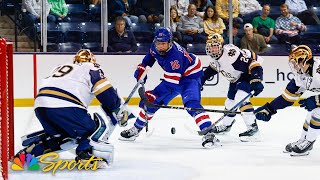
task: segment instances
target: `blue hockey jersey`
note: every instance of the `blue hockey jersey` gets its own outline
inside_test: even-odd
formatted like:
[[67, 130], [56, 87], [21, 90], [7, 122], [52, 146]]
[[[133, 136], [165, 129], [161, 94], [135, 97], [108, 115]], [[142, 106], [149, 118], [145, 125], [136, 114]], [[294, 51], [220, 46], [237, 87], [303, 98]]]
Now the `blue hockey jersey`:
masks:
[[178, 85], [183, 79], [199, 78], [203, 75], [201, 62], [199, 58], [193, 54], [189, 53], [182, 47], [178, 44], [174, 42], [171, 49], [164, 55], [160, 55], [157, 51], [153, 42], [149, 51], [144, 58], [142, 62], [142, 66], [148, 66], [152, 67], [156, 61], [157, 61], [164, 71], [164, 80], [174, 85]]

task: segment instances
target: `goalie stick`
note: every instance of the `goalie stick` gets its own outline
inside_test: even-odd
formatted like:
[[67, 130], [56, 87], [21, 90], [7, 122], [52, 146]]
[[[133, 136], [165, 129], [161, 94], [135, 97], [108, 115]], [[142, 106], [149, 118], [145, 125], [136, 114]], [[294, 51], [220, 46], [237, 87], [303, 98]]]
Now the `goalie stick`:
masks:
[[242, 112], [235, 112], [232, 110], [218, 110], [212, 109], [198, 108], [194, 108], [182, 107], [176, 106], [160, 105], [151, 103], [145, 95], [145, 89], [142, 87], [140, 87], [138, 91], [141, 99], [144, 103], [146, 106], [151, 107], [163, 108], [170, 109], [178, 109], [182, 110], [197, 111], [203, 111], [219, 113], [230, 114], [239, 114]]

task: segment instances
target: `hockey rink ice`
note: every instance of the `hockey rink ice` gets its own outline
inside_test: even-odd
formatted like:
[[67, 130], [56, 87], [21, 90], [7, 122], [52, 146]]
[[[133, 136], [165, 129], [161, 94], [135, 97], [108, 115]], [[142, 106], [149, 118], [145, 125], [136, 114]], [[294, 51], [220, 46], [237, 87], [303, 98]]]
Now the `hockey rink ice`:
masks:
[[[229, 133], [230, 134], [217, 136], [220, 140], [223, 146], [215, 149], [204, 149], [201, 145], [201, 137], [196, 134], [197, 127], [193, 119], [186, 111], [176, 110], [160, 109], [149, 123], [149, 129], [154, 132], [147, 135], [144, 129], [138, 138], [133, 142], [125, 142], [117, 140], [122, 129], [133, 127], [134, 120], [130, 121], [127, 127], [121, 128], [117, 127], [109, 140], [115, 147], [115, 159], [112, 167], [95, 171], [79, 171], [75, 170], [71, 171], [66, 170], [58, 171], [53, 175], [51, 173], [45, 173], [41, 171], [13, 171], [10, 164], [9, 177], [10, 180], [60, 179], [67, 180], [75, 179], [76, 180], [98, 179], [113, 180], [206, 180], [220, 180], [231, 179], [235, 180], [266, 179], [314, 179], [319, 177], [320, 161], [320, 142], [316, 142], [309, 156], [297, 157], [292, 157], [288, 154], [283, 153], [284, 148], [287, 143], [295, 141], [299, 138], [305, 116], [307, 111], [298, 107], [290, 107], [284, 110], [280, 110], [269, 122], [258, 121], [262, 140], [259, 142], [241, 142], [238, 138], [238, 134], [246, 130], [245, 124], [238, 114], [236, 118], [236, 122]], [[25, 134], [36, 130], [40, 130], [41, 127], [33, 115], [33, 108], [15, 108], [15, 153], [21, 148], [21, 142], [20, 137]], [[60, 159], [73, 159], [74, 155], [68, 151], [61, 154]], [[222, 115], [215, 113], [209, 113], [212, 121], [216, 120]], [[90, 107], [89, 112], [100, 111], [99, 107]], [[130, 107], [136, 114], [140, 110], [135, 106]], [[176, 127], [176, 133], [171, 135], [171, 127]], [[207, 106], [204, 108], [210, 108], [223, 109], [223, 107], [217, 107]]]

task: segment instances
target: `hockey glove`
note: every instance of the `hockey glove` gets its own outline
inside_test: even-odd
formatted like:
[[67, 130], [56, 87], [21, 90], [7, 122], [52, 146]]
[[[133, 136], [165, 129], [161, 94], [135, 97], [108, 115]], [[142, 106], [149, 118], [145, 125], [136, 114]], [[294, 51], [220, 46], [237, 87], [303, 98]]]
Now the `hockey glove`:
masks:
[[266, 104], [258, 108], [254, 111], [256, 118], [256, 119], [264, 121], [268, 121], [272, 118], [270, 117], [278, 112], [272, 108], [269, 103], [266, 103]]
[[306, 99], [301, 100], [298, 102], [300, 105], [300, 107], [302, 107], [309, 111], [311, 111], [316, 108], [319, 107], [320, 107], [319, 97], [317, 94], [316, 96], [312, 96]]
[[254, 91], [254, 94], [252, 95], [256, 96], [258, 95], [263, 91], [264, 87], [260, 80], [258, 81], [251, 80], [254, 82], [251, 82], [251, 91]]
[[[134, 77], [135, 77], [138, 82], [139, 80], [141, 77], [141, 76], [144, 72], [146, 68], [143, 64], [139, 64], [137, 67], [136, 72], [135, 70]], [[146, 75], [143, 81], [145, 83], [147, 79], [147, 77]]]

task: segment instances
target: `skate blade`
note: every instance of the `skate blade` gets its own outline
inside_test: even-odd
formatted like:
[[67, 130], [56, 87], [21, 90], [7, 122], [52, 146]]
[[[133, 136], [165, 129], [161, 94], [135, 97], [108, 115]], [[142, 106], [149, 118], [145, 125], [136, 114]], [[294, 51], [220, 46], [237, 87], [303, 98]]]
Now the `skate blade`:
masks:
[[304, 153], [296, 153], [292, 151], [290, 154], [290, 156], [296, 156], [294, 157], [299, 156], [305, 156], [309, 155], [310, 152], [308, 151]]
[[262, 139], [258, 136], [243, 136], [239, 137], [240, 141], [243, 142], [260, 142], [261, 140]]
[[216, 143], [218, 142], [212, 143], [213, 142], [209, 143], [211, 142], [207, 143], [203, 146], [205, 149], [212, 149], [217, 148], [222, 146], [222, 144], [220, 143]]
[[134, 136], [129, 138], [125, 138], [121, 136], [118, 138], [118, 140], [123, 141], [130, 141], [128, 142], [132, 141], [130, 142], [135, 141], [136, 137]]

